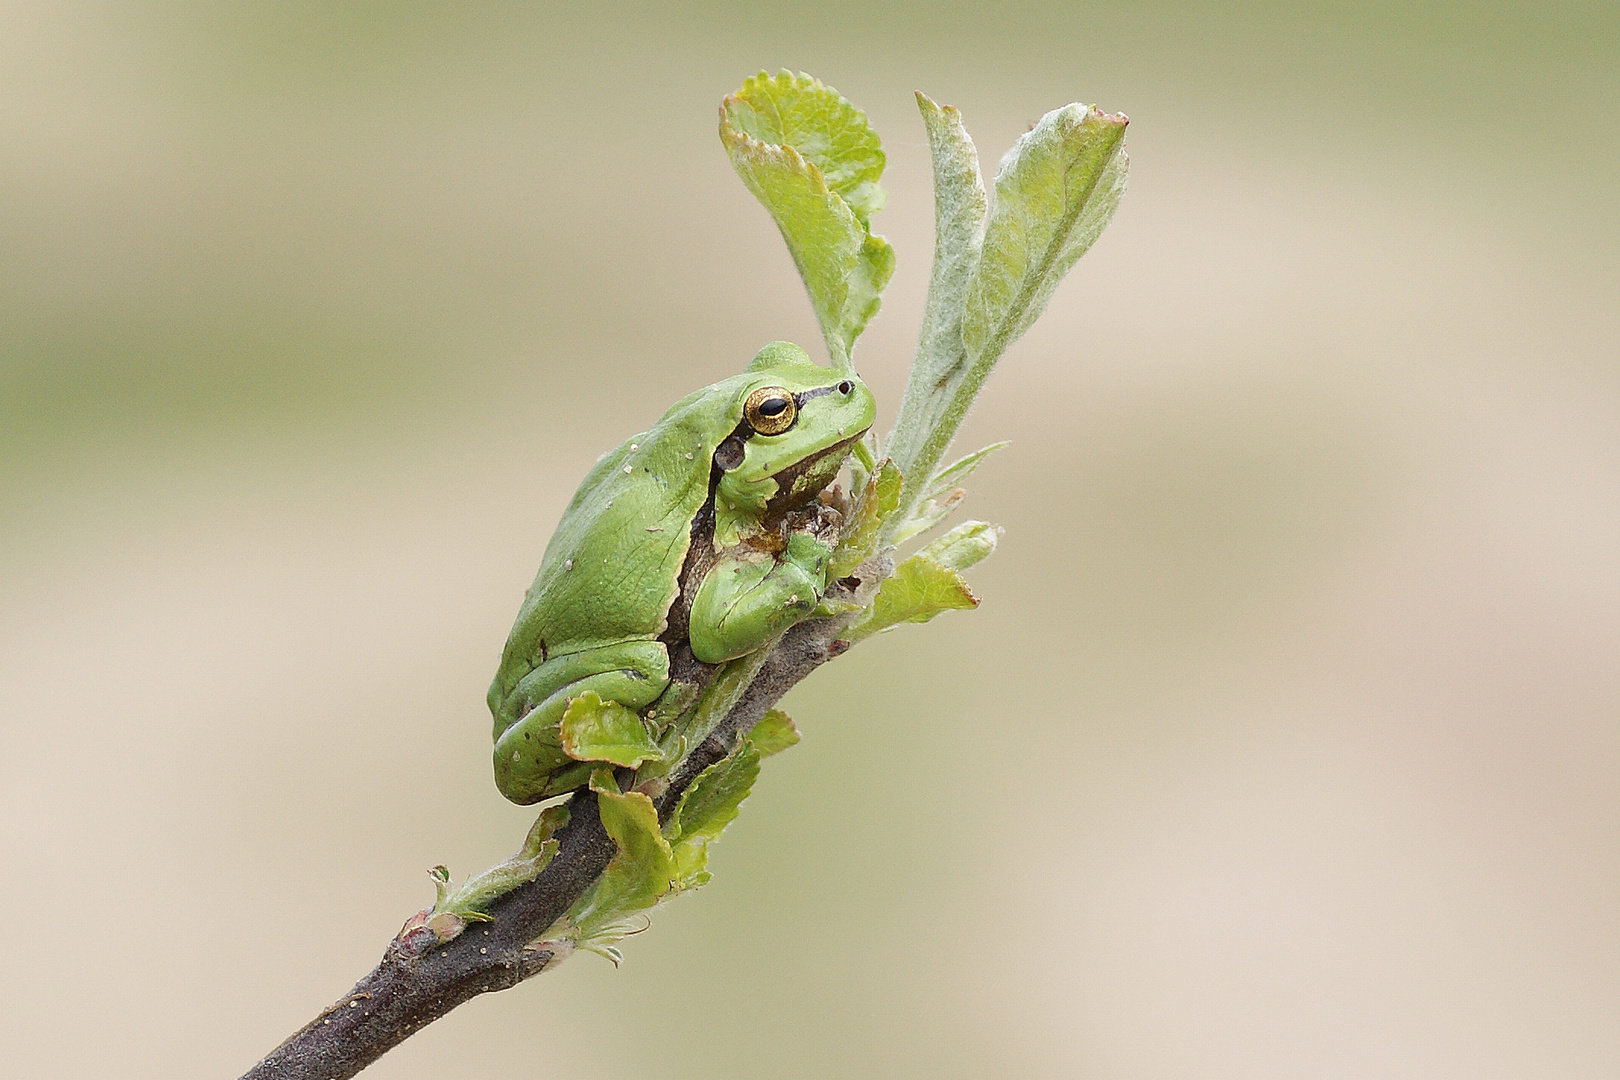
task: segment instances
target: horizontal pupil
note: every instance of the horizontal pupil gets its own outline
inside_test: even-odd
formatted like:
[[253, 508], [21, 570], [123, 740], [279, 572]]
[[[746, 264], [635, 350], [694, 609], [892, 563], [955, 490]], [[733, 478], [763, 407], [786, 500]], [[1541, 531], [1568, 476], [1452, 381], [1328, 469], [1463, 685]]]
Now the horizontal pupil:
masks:
[[789, 404], [784, 398], [773, 398], [761, 403], [758, 407], [758, 411], [761, 415], [774, 417], [784, 411]]

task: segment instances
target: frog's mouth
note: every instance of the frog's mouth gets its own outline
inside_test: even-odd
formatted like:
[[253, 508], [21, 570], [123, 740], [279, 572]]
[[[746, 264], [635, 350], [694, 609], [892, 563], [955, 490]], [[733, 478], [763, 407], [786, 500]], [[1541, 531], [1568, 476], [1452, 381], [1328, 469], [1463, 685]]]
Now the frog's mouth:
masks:
[[867, 429], [862, 429], [851, 436], [827, 447], [772, 475], [778, 486], [778, 492], [767, 502], [766, 513], [770, 516], [782, 515], [801, 509], [807, 505], [835, 479], [852, 447], [865, 433]]

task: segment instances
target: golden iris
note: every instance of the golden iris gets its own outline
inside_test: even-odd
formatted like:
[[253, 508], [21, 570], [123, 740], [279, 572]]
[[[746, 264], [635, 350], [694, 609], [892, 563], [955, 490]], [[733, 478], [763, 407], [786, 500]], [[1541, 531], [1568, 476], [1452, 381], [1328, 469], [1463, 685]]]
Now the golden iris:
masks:
[[765, 387], [756, 390], [749, 395], [744, 404], [744, 418], [753, 429], [760, 434], [769, 436], [783, 433], [792, 427], [796, 420], [797, 405], [792, 394], [782, 387]]

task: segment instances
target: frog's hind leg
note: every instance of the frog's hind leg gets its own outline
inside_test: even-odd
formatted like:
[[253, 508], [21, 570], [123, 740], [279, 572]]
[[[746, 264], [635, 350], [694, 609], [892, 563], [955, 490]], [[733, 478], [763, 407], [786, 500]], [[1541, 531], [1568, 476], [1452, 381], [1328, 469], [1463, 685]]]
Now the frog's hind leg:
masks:
[[560, 745], [559, 723], [571, 700], [588, 691], [637, 711], [656, 700], [668, 684], [668, 657], [663, 645], [653, 640], [618, 643], [551, 658], [523, 679], [512, 696], [517, 719], [497, 733], [493, 756], [496, 785], [505, 797], [523, 805], [572, 790], [586, 782], [592, 765], [570, 758]]

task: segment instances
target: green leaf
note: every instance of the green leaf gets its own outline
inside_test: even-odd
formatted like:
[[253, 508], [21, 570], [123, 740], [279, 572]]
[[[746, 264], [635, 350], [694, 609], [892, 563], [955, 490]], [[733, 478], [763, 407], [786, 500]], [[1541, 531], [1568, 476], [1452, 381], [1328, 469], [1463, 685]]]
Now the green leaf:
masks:
[[904, 524], [900, 526], [894, 537], [897, 544], [931, 529], [954, 509], [966, 495], [965, 490], [958, 485], [969, 477], [981, 461], [991, 453], [1007, 445], [1005, 440], [990, 445], [966, 456], [936, 474], [926, 488], [917, 507]]
[[[915, 95], [928, 136], [935, 186], [935, 248], [928, 309], [925, 313], [923, 341], [932, 334], [953, 335], [966, 299], [969, 280], [978, 260], [987, 202], [975, 144], [965, 129], [960, 112], [954, 106], [940, 106], [919, 92]], [[920, 373], [927, 378], [938, 378], [938, 370]]]
[[869, 217], [883, 202], [877, 180], [885, 161], [864, 116], [833, 90], [808, 76], [783, 73], [773, 77], [761, 72], [721, 102], [720, 135], [738, 175], [775, 219], [806, 287], [835, 368], [851, 370], [849, 356], [855, 340], [878, 309], [882, 292], [894, 271], [894, 253], [885, 240], [870, 233]]
[[692, 783], [682, 797], [664, 830], [674, 856], [677, 879], [683, 889], [699, 887], [710, 879], [706, 869], [708, 847], [737, 816], [758, 775], [762, 752], [745, 738], [727, 757], [705, 769]]
[[606, 870], [576, 902], [565, 917], [578, 946], [612, 956], [608, 947], [635, 929], [626, 919], [655, 905], [662, 898], [678, 888], [678, 876], [671, 848], [659, 829], [656, 811], [649, 797], [637, 791], [620, 793], [609, 769], [595, 770], [589, 788], [596, 793], [599, 813], [604, 829], [618, 848]]
[[[883, 446], [909, 479], [901, 504], [908, 509], [915, 505], [957, 423], [941, 424], [953, 400], [952, 391], [966, 368], [961, 326], [971, 278], [979, 258], [979, 247], [987, 205], [976, 149], [956, 107], [939, 105], [920, 92], [915, 96], [928, 135], [933, 167], [935, 223], [935, 246], [927, 300], [899, 417]], [[936, 431], [942, 434], [937, 446], [929, 446]]]
[[829, 190], [840, 196], [863, 223], [884, 206], [886, 195], [878, 184], [886, 162], [878, 136], [868, 125], [865, 115], [835, 91], [807, 74], [782, 71], [773, 76], [763, 72], [745, 81], [739, 91], [723, 100], [724, 119], [732, 128], [760, 142], [792, 147], [821, 173]]
[[786, 713], [776, 709], [770, 709], [749, 731], [747, 737], [759, 751], [762, 758], [771, 756], [795, 745], [800, 741], [800, 736], [792, 720]]
[[860, 440], [852, 445], [852, 456], [866, 473], [872, 472], [876, 467], [876, 459], [872, 448], [869, 442], [870, 432], [867, 437]]
[[883, 523], [896, 509], [903, 479], [892, 461], [885, 459], [869, 476], [851, 518], [841, 532], [838, 546], [828, 562], [828, 581], [848, 576], [875, 549]]
[[902, 622], [926, 622], [944, 610], [974, 608], [978, 602], [956, 571], [918, 553], [901, 563], [890, 577], [883, 582], [866, 618], [852, 625], [843, 640], [853, 643]]
[[[697, 747], [710, 735], [740, 698], [761, 668], [775, 643], [771, 641], [754, 652], [722, 664], [711, 676], [696, 703], [678, 718], [665, 738], [679, 737], [687, 747]], [[653, 774], [668, 772], [663, 768], [654, 768]], [[644, 778], [644, 773], [638, 773], [638, 778]]]
[[994, 552], [1001, 529], [996, 526], [980, 521], [969, 521], [961, 524], [919, 550], [918, 555], [952, 571], [964, 570], [976, 564]]
[[558, 849], [558, 842], [551, 837], [553, 833], [568, 822], [569, 812], [566, 805], [555, 805], [547, 808], [540, 813], [518, 852], [503, 862], [468, 878], [461, 886], [452, 888], [450, 874], [444, 866], [435, 866], [429, 873], [434, 882], [437, 896], [434, 906], [422, 915], [423, 923], [443, 942], [460, 934], [468, 922], [492, 920], [485, 910], [493, 900], [534, 879], [545, 869]]
[[595, 691], [586, 691], [571, 701], [560, 722], [560, 740], [564, 752], [575, 759], [585, 761], [606, 761], [616, 765], [633, 768], [650, 759], [660, 758], [661, 752], [638, 714], [617, 702], [603, 700]]
[[987, 355], [998, 356], [1036, 320], [1065, 272], [1083, 255], [1107, 225], [1124, 190], [1128, 161], [1122, 150], [1127, 118], [1073, 103], [1049, 113], [1017, 141], [1002, 160], [995, 181], [995, 201], [985, 225], [979, 260], [968, 290], [961, 333], [970, 365]]
[[539, 862], [542, 870], [545, 862], [540, 862], [549, 843], [555, 851], [555, 842], [551, 839], [554, 832], [566, 825], [570, 818], [570, 812], [567, 803], [546, 807], [538, 816], [519, 850], [508, 862]]
[[958, 487], [922, 503], [905, 523], [900, 526], [894, 537], [894, 543], [899, 544], [913, 537], [929, 531], [954, 510], [967, 494], [965, 489]]
[[989, 445], [965, 456], [935, 475], [931, 480], [925, 493], [925, 498], [932, 499], [964, 482], [988, 455], [1011, 444], [1004, 440]]

